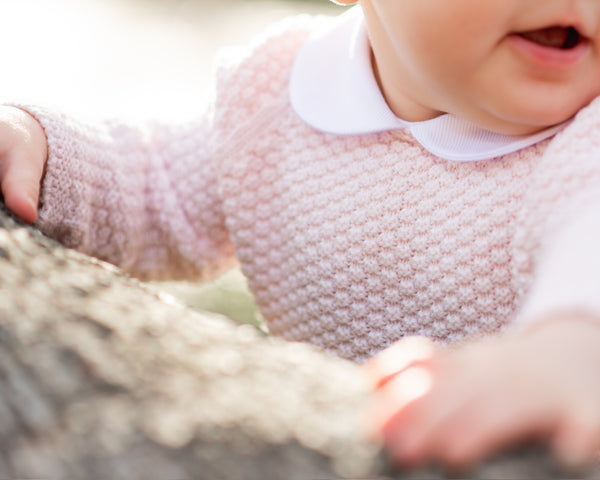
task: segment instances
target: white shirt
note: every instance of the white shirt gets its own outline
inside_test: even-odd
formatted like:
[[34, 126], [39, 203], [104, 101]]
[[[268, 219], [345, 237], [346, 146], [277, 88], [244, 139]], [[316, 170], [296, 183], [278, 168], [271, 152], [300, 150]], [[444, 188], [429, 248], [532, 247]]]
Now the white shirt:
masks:
[[567, 122], [530, 135], [512, 136], [492, 132], [451, 114], [445, 114], [433, 119], [420, 122], [408, 122], [396, 116], [388, 106], [375, 78], [371, 61], [371, 51], [362, 9], [355, 7], [337, 18], [326, 28], [314, 33], [299, 51], [292, 72], [290, 82], [290, 97], [292, 106], [301, 119], [314, 128], [324, 132], [342, 135], [356, 135], [400, 129], [408, 129], [419, 143], [427, 150], [440, 158], [456, 161], [470, 161], [485, 160], [511, 153], [539, 142], [552, 136], [563, 128]]

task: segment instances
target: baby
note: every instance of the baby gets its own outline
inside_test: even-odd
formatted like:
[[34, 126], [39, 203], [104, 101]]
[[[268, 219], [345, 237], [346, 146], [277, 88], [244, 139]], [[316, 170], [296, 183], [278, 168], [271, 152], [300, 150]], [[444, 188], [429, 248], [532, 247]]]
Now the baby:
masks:
[[600, 445], [600, 226], [600, 105], [595, 99], [600, 93], [600, 1], [594, 0], [364, 0], [337, 18], [295, 17], [275, 26], [247, 48], [229, 50], [218, 59], [212, 107], [194, 123], [129, 125], [116, 121], [84, 123], [36, 105], [6, 106], [0, 110], [0, 174], [5, 202], [16, 214], [72, 248], [103, 258], [143, 278], [205, 278], [239, 261], [272, 333], [291, 340], [310, 342], [353, 361], [368, 361], [365, 369], [374, 382], [372, 429], [400, 464], [412, 465], [431, 460], [459, 467], [526, 439], [544, 439], [567, 464], [591, 460]]

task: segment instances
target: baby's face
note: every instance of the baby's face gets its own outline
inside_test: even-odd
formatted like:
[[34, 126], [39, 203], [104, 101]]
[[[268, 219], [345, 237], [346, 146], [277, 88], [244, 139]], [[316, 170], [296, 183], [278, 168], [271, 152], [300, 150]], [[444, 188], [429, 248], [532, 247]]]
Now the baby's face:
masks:
[[412, 122], [432, 118], [442, 113], [452, 113], [499, 132], [511, 134], [526, 134], [566, 120], [600, 94], [600, 0], [361, 0], [367, 23], [374, 53], [374, 66], [385, 97], [396, 115]]

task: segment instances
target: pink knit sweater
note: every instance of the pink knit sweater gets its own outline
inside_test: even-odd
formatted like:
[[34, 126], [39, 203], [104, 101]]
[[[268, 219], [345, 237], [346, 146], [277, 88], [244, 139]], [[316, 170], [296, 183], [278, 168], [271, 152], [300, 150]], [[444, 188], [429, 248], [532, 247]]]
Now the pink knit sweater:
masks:
[[338, 136], [317, 132], [299, 119], [290, 106], [287, 88], [290, 69], [298, 49], [318, 20], [300, 16], [280, 25], [248, 48], [231, 53], [219, 61], [213, 110], [195, 123], [165, 126], [157, 122], [134, 126], [113, 122], [85, 124], [39, 107], [24, 107], [41, 121], [49, 140], [49, 158], [42, 192], [39, 228], [65, 244], [118, 265], [143, 278], [205, 278], [239, 261], [272, 334], [319, 345], [341, 356], [361, 361], [403, 336], [421, 334], [446, 343], [497, 332], [510, 325], [525, 325], [552, 309], [577, 308], [600, 313], [599, 245], [600, 231], [600, 103], [591, 104], [558, 136], [516, 153], [488, 161], [460, 163], [438, 159], [423, 149], [406, 129], [366, 135]]

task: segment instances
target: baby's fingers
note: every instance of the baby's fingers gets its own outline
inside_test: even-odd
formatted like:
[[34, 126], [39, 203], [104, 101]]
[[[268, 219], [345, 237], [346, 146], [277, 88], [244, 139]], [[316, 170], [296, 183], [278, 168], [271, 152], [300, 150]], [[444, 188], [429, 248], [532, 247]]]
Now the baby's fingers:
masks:
[[423, 337], [411, 337], [400, 341], [383, 351], [374, 357], [365, 365], [364, 370], [373, 385], [375, 389], [380, 388], [386, 384], [392, 378], [403, 371], [418, 364], [422, 364], [433, 358], [435, 354], [435, 347], [431, 341]]
[[26, 158], [16, 158], [7, 161], [3, 170], [2, 180], [0, 185], [6, 206], [19, 217], [26, 222], [32, 223], [37, 220], [37, 216], [40, 187], [40, 182], [43, 172], [43, 162], [37, 162], [29, 160]]
[[33, 223], [37, 218], [37, 208], [40, 192], [40, 184], [44, 171], [47, 154], [47, 147], [45, 134], [40, 124], [30, 115], [24, 111], [14, 107], [0, 106], [0, 191], [8, 208], [25, 221]]

